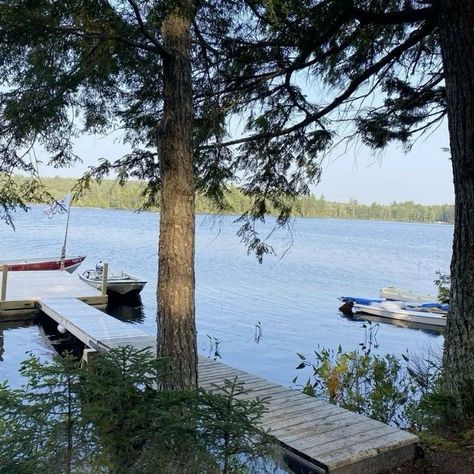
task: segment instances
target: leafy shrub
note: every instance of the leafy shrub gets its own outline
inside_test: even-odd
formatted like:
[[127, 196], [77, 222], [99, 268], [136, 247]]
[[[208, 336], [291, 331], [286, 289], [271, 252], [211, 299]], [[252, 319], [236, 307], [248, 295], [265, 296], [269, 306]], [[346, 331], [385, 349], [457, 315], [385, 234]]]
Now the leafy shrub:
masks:
[[311, 367], [312, 375], [303, 387], [303, 392], [338, 405], [342, 407], [386, 423], [392, 423], [400, 427], [404, 424], [403, 407], [413, 396], [413, 389], [403, 370], [399, 359], [392, 355], [379, 356], [368, 353], [361, 353], [357, 351], [344, 352], [340, 346], [337, 351], [325, 349], [315, 352], [316, 363], [309, 363], [302, 355], [298, 355], [302, 361], [298, 368]]
[[[358, 351], [344, 352], [340, 346], [337, 350], [320, 349], [314, 352], [315, 360], [310, 362], [303, 354], [297, 354], [301, 362], [296, 369], [309, 369], [310, 374], [302, 389], [304, 393], [321, 399], [388, 424], [402, 428], [420, 430], [444, 423], [450, 419], [452, 404], [449, 400], [449, 395], [442, 392], [441, 375], [441, 364], [437, 357], [426, 350], [423, 358], [409, 358], [407, 354], [400, 357], [393, 355], [376, 355], [371, 353], [370, 344]], [[297, 382], [298, 376], [292, 382]]]

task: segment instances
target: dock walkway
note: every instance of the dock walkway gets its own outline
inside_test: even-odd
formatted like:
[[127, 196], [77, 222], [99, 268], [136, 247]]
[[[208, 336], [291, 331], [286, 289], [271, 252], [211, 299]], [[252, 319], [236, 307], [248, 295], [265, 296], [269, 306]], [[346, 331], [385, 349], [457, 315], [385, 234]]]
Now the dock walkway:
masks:
[[[365, 474], [374, 473], [400, 465], [414, 457], [418, 437], [363, 416], [310, 397], [298, 392], [201, 356], [199, 360], [199, 384], [203, 389], [214, 390], [226, 380], [239, 379], [247, 391], [243, 398], [269, 398], [268, 410], [261, 420], [262, 425], [288, 450], [311, 466], [315, 472], [341, 474]], [[38, 301], [39, 308], [89, 347], [98, 350], [106, 350], [118, 346], [131, 345], [139, 349], [156, 346], [156, 337], [120, 321], [74, 298], [45, 298]]]
[[71, 298], [49, 298], [37, 301], [39, 309], [63, 327], [90, 348], [100, 351], [104, 351], [114, 347], [130, 345], [138, 349], [156, 346], [156, 337], [108, 315], [101, 311], [96, 309], [77, 299]]
[[402, 464], [415, 457], [415, 449], [418, 438], [414, 435], [369, 418], [344, 409], [239, 370], [206, 358], [199, 358], [199, 386], [210, 391], [216, 386], [223, 385], [224, 381], [236, 379], [243, 383], [248, 392], [244, 398], [262, 398], [269, 397], [268, 411], [262, 417], [261, 426], [268, 431], [289, 451], [313, 467], [315, 472], [345, 474], [361, 474], [376, 473]]

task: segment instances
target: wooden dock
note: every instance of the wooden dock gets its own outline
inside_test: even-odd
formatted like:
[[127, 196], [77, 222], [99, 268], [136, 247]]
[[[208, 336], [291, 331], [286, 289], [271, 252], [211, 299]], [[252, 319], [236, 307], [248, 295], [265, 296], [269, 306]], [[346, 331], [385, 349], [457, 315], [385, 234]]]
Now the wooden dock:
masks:
[[138, 349], [156, 346], [156, 336], [151, 335], [102, 312], [77, 299], [71, 298], [50, 298], [38, 301], [38, 308], [93, 350], [104, 351], [119, 346], [131, 345]]
[[[398, 466], [414, 457], [418, 437], [379, 422], [307, 396], [301, 393], [201, 356], [199, 360], [199, 384], [203, 389], [214, 390], [226, 380], [237, 379], [243, 383], [247, 391], [243, 398], [269, 397], [268, 411], [263, 417], [261, 423], [287, 450], [311, 467], [314, 472], [345, 474], [370, 474]], [[45, 313], [92, 349], [105, 350], [118, 346], [131, 345], [137, 348], [151, 347], [155, 349], [155, 336], [120, 321], [74, 298], [49, 298], [38, 299], [37, 305]]]
[[418, 438], [411, 434], [385, 424], [319, 400], [245, 372], [206, 358], [199, 358], [199, 385], [206, 390], [218, 390], [216, 386], [223, 385], [224, 381], [236, 379], [243, 383], [248, 391], [242, 398], [262, 398], [269, 397], [268, 411], [263, 415], [261, 422], [262, 427], [267, 430], [290, 452], [308, 464], [315, 472], [345, 474], [360, 474], [375, 473], [398, 466], [415, 457], [415, 450]]
[[[201, 356], [199, 360], [199, 384], [203, 389], [216, 390], [227, 380], [239, 379], [247, 391], [242, 398], [269, 398], [268, 410], [261, 420], [262, 427], [268, 430], [291, 453], [318, 473], [357, 474], [375, 473], [397, 466], [414, 457], [417, 437], [379, 422], [307, 396], [301, 393]], [[63, 271], [1, 272], [0, 320], [5, 321], [34, 315], [41, 311], [47, 315], [80, 340], [91, 350], [104, 351], [119, 346], [131, 345], [138, 349], [149, 347], [156, 350], [156, 337], [110, 316], [92, 306], [105, 307], [108, 297], [80, 281], [78, 277]]]

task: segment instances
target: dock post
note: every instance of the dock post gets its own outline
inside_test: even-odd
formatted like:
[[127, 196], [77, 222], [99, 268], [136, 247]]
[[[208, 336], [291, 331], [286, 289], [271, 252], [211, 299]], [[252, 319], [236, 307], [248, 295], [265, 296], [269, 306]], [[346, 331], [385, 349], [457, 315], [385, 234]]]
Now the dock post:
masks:
[[1, 301], [5, 301], [6, 299], [7, 288], [8, 270], [8, 265], [3, 265], [2, 268], [2, 278], [1, 297]]
[[107, 291], [107, 287], [108, 269], [108, 263], [104, 263], [103, 265], [102, 276], [102, 288], [101, 286], [102, 295], [106, 295]]
[[81, 361], [81, 366], [85, 366], [89, 368], [90, 369], [91, 368], [91, 364], [93, 360], [97, 355], [97, 351], [95, 349], [89, 348], [84, 348], [83, 353]]

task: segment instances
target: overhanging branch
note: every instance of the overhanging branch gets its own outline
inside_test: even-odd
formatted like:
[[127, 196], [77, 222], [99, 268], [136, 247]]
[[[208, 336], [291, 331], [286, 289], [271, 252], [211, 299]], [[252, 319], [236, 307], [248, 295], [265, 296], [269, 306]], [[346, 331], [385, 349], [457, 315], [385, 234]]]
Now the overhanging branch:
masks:
[[[338, 96], [329, 104], [316, 113], [312, 114], [293, 126], [273, 132], [269, 132], [257, 134], [239, 139], [226, 142], [218, 146], [232, 146], [259, 140], [266, 140], [279, 137], [299, 130], [325, 117], [351, 96], [358, 88], [361, 85], [372, 76], [379, 72], [393, 61], [397, 59], [406, 51], [415, 45], [430, 33], [434, 28], [433, 24], [429, 23], [418, 30], [414, 31], [404, 43], [394, 48], [382, 58], [353, 79], [343, 93]], [[210, 148], [216, 146], [216, 144], [203, 146], [203, 148]]]
[[168, 56], [169, 54], [162, 45], [148, 30], [145, 25], [141, 16], [139, 8], [137, 4], [134, 0], [128, 0], [128, 1], [134, 12], [134, 14], [140, 29], [144, 36], [146, 38], [152, 43], [162, 56]]
[[428, 20], [434, 17], [434, 10], [432, 7], [428, 7], [417, 9], [410, 9], [397, 11], [381, 12], [373, 12], [354, 7], [352, 7], [348, 10], [350, 15], [365, 24], [369, 23], [381, 25], [397, 25], [405, 23], [416, 23]]

